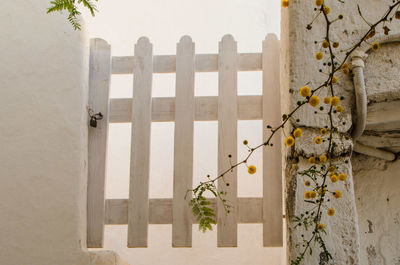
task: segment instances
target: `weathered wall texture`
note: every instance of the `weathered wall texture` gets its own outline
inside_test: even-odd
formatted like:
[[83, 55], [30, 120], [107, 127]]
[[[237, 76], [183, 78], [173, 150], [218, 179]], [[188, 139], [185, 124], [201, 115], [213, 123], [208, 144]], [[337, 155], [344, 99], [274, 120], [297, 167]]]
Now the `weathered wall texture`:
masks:
[[93, 251], [89, 252], [90, 261], [90, 265], [128, 265], [130, 264], [126, 262], [120, 258], [118, 254], [117, 254], [113, 251], [109, 250], [105, 250], [103, 251]]
[[391, 264], [396, 265], [400, 264], [400, 196], [399, 190], [400, 186], [400, 180], [399, 176], [400, 168], [400, 161], [391, 162], [387, 162], [362, 155], [356, 155], [352, 157], [353, 171], [355, 186], [356, 200], [359, 219], [359, 224], [361, 248], [361, 257], [360, 264], [367, 265], [376, 265]]
[[[379, 51], [370, 53], [365, 61], [365, 70], [364, 68], [365, 83], [369, 105], [370, 104], [386, 101], [391, 101], [400, 99], [400, 84], [399, 80], [400, 66], [400, 43], [383, 44]], [[393, 25], [397, 25], [397, 28], [400, 28], [400, 21], [394, 21]]]
[[[400, 197], [399, 193], [400, 185], [399, 171], [400, 167], [400, 161], [389, 162], [361, 155], [353, 155], [352, 160], [356, 201], [359, 220], [360, 240], [361, 247], [360, 251], [361, 257], [360, 264], [367, 265], [400, 264]], [[368, 99], [370, 109], [380, 105], [374, 103], [387, 102], [384, 106], [389, 106], [400, 99], [400, 43], [384, 44], [379, 51], [370, 53], [366, 60], [364, 73]], [[375, 137], [363, 137], [363, 143], [398, 152], [400, 143], [398, 136], [400, 131], [379, 132], [375, 130], [364, 133]], [[398, 117], [399, 113], [393, 113]], [[382, 126], [377, 130], [383, 130]]]
[[0, 264], [19, 265], [89, 265], [89, 254], [84, 250], [86, 239], [86, 202], [86, 174], [87, 120], [86, 116], [88, 59], [88, 45], [85, 32], [74, 32], [64, 17], [58, 14], [46, 15], [46, 8], [49, 4], [48, 0], [15, 0], [11, 1], [0, 1], [0, 48], [1, 52], [0, 73], [0, 142]]
[[[283, 99], [286, 99], [286, 105], [283, 110], [284, 114], [294, 108], [301, 97], [298, 92], [300, 87], [309, 82], [313, 89], [326, 80], [326, 75], [317, 73], [322, 65], [315, 60], [314, 55], [320, 48], [320, 43], [324, 37], [325, 28], [321, 17], [313, 25], [310, 31], [306, 30], [307, 25], [315, 15], [314, 6], [314, 1], [291, 0], [289, 8], [283, 9], [282, 18], [282, 69], [281, 73]], [[341, 161], [350, 161], [352, 145], [348, 140], [352, 124], [352, 110], [354, 110], [354, 90], [351, 78], [338, 73], [339, 82], [335, 89], [336, 93], [345, 97], [342, 103], [345, 111], [336, 117], [335, 122], [339, 129], [338, 141], [343, 148], [336, 153], [338, 157], [341, 170], [348, 173], [348, 179], [345, 184], [332, 184], [342, 191], [344, 196], [339, 203], [330, 204], [336, 210], [335, 217], [323, 217], [323, 221], [327, 226], [328, 236], [326, 236], [326, 242], [334, 257], [334, 264], [367, 264], [360, 261], [359, 248], [359, 231], [353, 184], [352, 167], [351, 162], [343, 163]], [[288, 214], [294, 214], [304, 211], [303, 196], [305, 189], [303, 181], [298, 175], [298, 171], [311, 165], [304, 158], [321, 153], [321, 145], [317, 148], [309, 140], [298, 141], [294, 150], [287, 152], [286, 179], [287, 183], [287, 204]], [[340, 48], [347, 48], [365, 32], [367, 26], [357, 14], [357, 1], [346, 1], [345, 5], [336, 1], [325, 1], [331, 8], [330, 18], [336, 17], [340, 14], [344, 14], [344, 20], [332, 24], [331, 40], [340, 42]], [[295, 127], [303, 127], [304, 137], [311, 138], [317, 129], [325, 126], [327, 115], [314, 115], [314, 109], [306, 105], [294, 118], [300, 121], [294, 121]], [[387, 8], [388, 1], [380, 0], [363, 0], [361, 7], [365, 17], [371, 21], [377, 20]], [[288, 243], [289, 258], [295, 258], [300, 251], [294, 246], [301, 241], [301, 230], [293, 230], [289, 224]], [[315, 251], [313, 256], [306, 259], [304, 264], [327, 264]], [[379, 82], [374, 80], [382, 71], [366, 77], [368, 83]], [[386, 66], [386, 72], [391, 75], [395, 75], [396, 66]], [[390, 91], [391, 98], [395, 97], [398, 92]], [[400, 25], [398, 24], [390, 28], [395, 32]], [[381, 59], [390, 62], [388, 57], [384, 55]], [[391, 84], [381, 83], [380, 87], [386, 87]], [[323, 98], [325, 94], [321, 93], [319, 98]], [[366, 217], [362, 215], [361, 220]], [[373, 94], [372, 89], [369, 94]]]

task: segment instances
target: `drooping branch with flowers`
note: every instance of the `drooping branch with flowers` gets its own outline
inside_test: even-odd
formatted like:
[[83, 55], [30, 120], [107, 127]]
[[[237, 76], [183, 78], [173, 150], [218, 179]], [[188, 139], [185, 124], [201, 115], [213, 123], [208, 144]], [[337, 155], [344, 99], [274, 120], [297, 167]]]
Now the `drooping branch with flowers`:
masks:
[[[212, 230], [212, 224], [216, 224], [215, 214], [209, 206], [210, 202], [205, 198], [204, 193], [208, 191], [221, 200], [227, 213], [229, 213], [231, 207], [228, 201], [224, 199], [225, 192], [217, 189], [216, 182], [229, 177], [229, 172], [241, 165], [247, 166], [249, 174], [253, 174], [257, 171], [255, 165], [247, 165], [248, 160], [255, 152], [263, 147], [267, 148], [272, 145], [271, 140], [278, 131], [295, 124], [292, 120], [296, 112], [301, 108], [308, 106], [316, 109], [315, 113], [327, 115], [327, 123], [324, 128], [320, 129], [319, 136], [314, 137], [314, 144], [319, 145], [327, 140], [328, 144], [323, 155], [317, 157], [312, 156], [307, 159], [312, 165], [307, 169], [297, 173], [307, 180], [303, 183], [308, 189], [304, 194], [304, 202], [311, 206], [301, 214], [294, 216], [287, 216], [295, 228], [302, 226], [311, 231], [309, 239], [302, 235], [303, 242], [296, 247], [302, 248], [297, 257], [291, 261], [291, 265], [300, 265], [307, 253], [312, 254], [312, 243], [319, 246], [326, 261], [333, 259], [332, 255], [325, 244], [324, 238], [328, 236], [321, 218], [326, 215], [331, 217], [335, 215], [335, 209], [330, 207], [330, 201], [342, 198], [342, 191], [330, 188], [329, 183], [345, 182], [347, 178], [346, 173], [340, 171], [334, 160], [334, 152], [338, 145], [333, 136], [339, 130], [334, 124], [334, 116], [343, 111], [341, 102], [344, 98], [336, 94], [334, 88], [339, 80], [338, 75], [339, 70], [346, 75], [352, 74], [348, 61], [352, 53], [358, 48], [365, 43], [371, 46], [371, 51], [378, 51], [381, 43], [367, 43], [378, 31], [381, 25], [383, 33], [387, 35], [390, 30], [387, 24], [394, 19], [400, 19], [400, 0], [391, 0], [386, 11], [374, 24], [369, 22], [363, 17], [360, 6], [357, 11], [361, 17], [368, 25], [368, 30], [352, 45], [347, 49], [339, 50], [340, 43], [331, 39], [332, 25], [342, 20], [343, 14], [331, 19], [329, 15], [331, 11], [326, 0], [315, 0], [315, 16], [307, 26], [306, 30], [312, 30], [313, 23], [324, 23], [325, 33], [322, 39], [315, 42], [321, 48], [315, 55], [316, 62], [322, 62], [325, 56], [327, 61], [322, 63], [328, 72], [326, 80], [318, 85], [307, 84], [298, 90], [303, 99], [297, 102], [297, 106], [289, 113], [282, 115], [282, 123], [276, 127], [266, 126], [270, 133], [269, 137], [262, 143], [254, 147], [249, 146], [248, 141], [244, 139], [243, 143], [248, 149], [248, 154], [242, 161], [230, 164], [232, 165], [213, 179], [209, 174], [206, 180], [187, 193], [192, 193], [193, 197], [190, 202], [194, 214], [199, 222], [199, 229], [203, 231]], [[292, 149], [298, 138], [302, 137], [303, 131], [299, 128], [291, 128], [291, 134], [285, 138], [285, 145]], [[323, 98], [322, 103], [318, 95], [322, 90], [326, 90], [328, 96]], [[288, 7], [291, 0], [282, 0], [282, 7]], [[345, 0], [331, 0], [344, 4]]]

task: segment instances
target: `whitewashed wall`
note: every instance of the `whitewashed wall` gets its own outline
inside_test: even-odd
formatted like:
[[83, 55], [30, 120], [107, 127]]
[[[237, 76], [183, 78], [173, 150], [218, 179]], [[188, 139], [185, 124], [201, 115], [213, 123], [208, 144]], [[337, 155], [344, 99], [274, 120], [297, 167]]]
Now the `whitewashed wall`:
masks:
[[1, 52], [0, 71], [0, 233], [0, 264], [31, 265], [89, 265], [89, 256], [85, 250], [86, 234], [86, 205], [85, 201], [86, 189], [86, 160], [87, 134], [86, 117], [88, 58], [88, 45], [86, 32], [74, 32], [63, 16], [57, 15], [45, 15], [49, 0], [15, 0], [0, 2], [0, 48]]
[[[388, 217], [389, 212], [395, 216], [398, 210], [393, 206], [386, 205], [380, 198], [384, 194], [388, 195], [390, 201], [398, 205], [398, 198], [393, 195], [394, 187], [389, 187], [391, 181], [395, 187], [397, 181], [394, 176], [398, 163], [388, 164], [387, 171], [378, 169], [367, 172], [361, 169], [369, 163], [353, 159], [351, 163], [342, 166], [349, 174], [347, 184], [341, 188], [347, 192], [339, 205], [335, 205], [336, 212], [334, 219], [322, 220], [328, 224], [330, 236], [326, 240], [327, 245], [332, 251], [335, 259], [333, 264], [396, 264], [398, 260], [398, 243], [398, 236], [394, 233], [388, 237], [387, 230], [397, 226], [393, 217]], [[317, 84], [326, 79], [326, 75], [316, 74], [321, 66], [315, 61], [314, 53], [319, 50], [320, 45], [315, 45], [313, 41], [322, 41], [324, 37], [324, 27], [319, 23], [314, 23], [312, 30], [307, 31], [306, 26], [312, 19], [314, 15], [314, 1], [291, 0], [289, 9], [283, 9], [282, 29], [281, 38], [283, 62], [282, 67], [282, 92], [286, 101], [286, 110], [293, 108], [300, 97], [297, 90], [308, 81]], [[347, 48], [365, 32], [367, 26], [357, 14], [357, 1], [348, 1], [343, 5], [337, 1], [327, 0], [324, 2], [331, 7], [331, 18], [343, 13], [344, 19], [334, 24], [331, 39], [340, 42], [340, 47]], [[379, 66], [366, 71], [366, 81], [372, 85], [367, 93], [377, 99], [377, 90], [376, 84], [380, 83], [383, 93], [393, 99], [398, 95], [394, 88], [385, 85], [393, 85], [398, 88], [398, 73], [393, 75], [395, 67], [389, 65]], [[343, 103], [345, 110], [338, 119], [341, 123], [338, 130], [344, 135], [350, 131], [352, 123], [352, 111], [355, 105], [353, 94], [354, 90], [351, 78], [340, 75], [337, 91], [346, 97]], [[304, 190], [304, 185], [297, 185], [293, 172], [298, 163], [288, 159], [287, 176], [289, 192], [288, 197], [288, 204], [292, 211], [301, 211], [301, 197]], [[379, 19], [390, 2], [382, 0], [364, 0], [358, 2], [361, 6], [364, 16], [371, 21]], [[313, 114], [311, 108], [304, 107], [306, 110], [300, 112], [298, 116], [301, 121], [297, 126], [319, 127], [326, 122]], [[293, 259], [298, 252], [293, 245], [299, 235], [295, 230], [289, 233], [292, 240], [288, 242], [289, 252]], [[300, 156], [322, 151], [306, 143], [300, 143]], [[305, 264], [326, 264], [317, 254], [305, 260]], [[375, 215], [373, 226], [376, 231], [374, 235], [365, 234], [369, 231], [366, 225]], [[382, 83], [377, 77], [386, 74], [397, 77], [396, 81], [389, 80]], [[346, 159], [350, 159], [349, 148], [339, 151]], [[400, 25], [397, 20], [391, 26], [392, 32], [399, 30]], [[375, 252], [376, 259], [371, 259], [369, 252]], [[372, 179], [376, 180], [378, 185], [371, 185]], [[302, 167], [308, 163], [303, 161], [298, 164]], [[304, 134], [311, 133], [311, 129], [306, 129]], [[367, 71], [374, 72], [372, 76], [367, 75]], [[293, 89], [294, 94], [289, 94], [289, 89]], [[393, 54], [393, 58], [398, 58], [398, 54]], [[377, 53], [374, 57], [382, 57]], [[324, 97], [323, 92], [319, 97]], [[352, 171], [352, 166], [357, 169]]]
[[400, 183], [399, 173], [400, 167], [400, 161], [392, 162], [387, 162], [361, 155], [357, 155], [352, 158], [353, 169], [355, 180], [355, 189], [356, 199], [359, 221], [361, 245], [360, 249], [361, 257], [361, 264], [370, 265], [399, 264], [400, 260], [400, 244], [399, 240], [400, 236], [400, 193], [399, 195]]

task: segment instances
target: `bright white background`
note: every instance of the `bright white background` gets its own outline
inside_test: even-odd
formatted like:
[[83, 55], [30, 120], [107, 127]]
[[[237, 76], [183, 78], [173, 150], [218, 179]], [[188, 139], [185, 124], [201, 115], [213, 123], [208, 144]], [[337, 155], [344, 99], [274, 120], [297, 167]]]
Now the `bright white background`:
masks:
[[[280, 0], [270, 0], [147, 0], [100, 0], [98, 6], [99, 12], [94, 19], [84, 13], [90, 37], [103, 38], [112, 45], [112, 53], [117, 56], [132, 55], [134, 44], [139, 37], [147, 36], [153, 44], [154, 54], [176, 54], [176, 44], [183, 35], [190, 35], [196, 44], [196, 53], [217, 53], [219, 40], [226, 34], [232, 34], [237, 42], [239, 52], [261, 52], [262, 41], [268, 33], [280, 34]], [[239, 225], [238, 238], [238, 248], [216, 249], [216, 232], [199, 233], [197, 226], [193, 226], [193, 248], [177, 249], [171, 248], [171, 225], [155, 225], [149, 227], [149, 247], [145, 249], [126, 249], [126, 226], [107, 226], [105, 236], [105, 248], [115, 250], [133, 265], [204, 265], [228, 264], [233, 265], [253, 264], [276, 265], [284, 264], [284, 248], [262, 248], [262, 224], [257, 225]], [[172, 198], [172, 188], [174, 123], [152, 123], [150, 198]], [[128, 189], [130, 149], [130, 124], [111, 124], [110, 129], [106, 194], [107, 198], [128, 198]], [[195, 122], [194, 184], [198, 183], [207, 174], [215, 175], [217, 168], [217, 122]], [[243, 197], [262, 197], [262, 172], [261, 153], [256, 153], [250, 163], [256, 165], [258, 169], [257, 174], [251, 176], [246, 173], [246, 168], [239, 168], [239, 185], [238, 196]], [[246, 154], [246, 150], [241, 143], [244, 138], [255, 144], [262, 141], [262, 121], [240, 121], [238, 125], [239, 131], [239, 159]], [[238, 94], [256, 95], [261, 93], [261, 73], [238, 73]], [[216, 72], [196, 74], [196, 96], [218, 95], [218, 89]], [[174, 96], [175, 82], [173, 74], [157, 74], [153, 80], [153, 97], [167, 97]], [[132, 76], [112, 76], [111, 97], [132, 97]]]

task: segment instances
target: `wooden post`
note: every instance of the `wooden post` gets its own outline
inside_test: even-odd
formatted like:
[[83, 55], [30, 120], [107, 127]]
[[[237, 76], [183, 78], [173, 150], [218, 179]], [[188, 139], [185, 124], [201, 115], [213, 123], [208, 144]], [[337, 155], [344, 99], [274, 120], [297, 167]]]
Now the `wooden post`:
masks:
[[[229, 160], [233, 163], [237, 163], [237, 45], [234, 39], [231, 35], [225, 35], [219, 45], [219, 56], [218, 60], [219, 80], [218, 113], [218, 174], [220, 174], [231, 166]], [[218, 190], [227, 192], [225, 198], [231, 206], [229, 215], [225, 211], [222, 202], [218, 199], [217, 228], [217, 235], [218, 247], [237, 247], [237, 170], [235, 169], [227, 174], [224, 182], [221, 178], [218, 182]], [[229, 182], [229, 186], [225, 185]], [[228, 155], [232, 156], [229, 159]]]
[[149, 207], [149, 198], [148, 200], [149, 188], [150, 156], [151, 124], [152, 102], [152, 84], [153, 64], [152, 45], [146, 37], [141, 37], [135, 47], [134, 79], [133, 88], [132, 113], [131, 155], [130, 172], [130, 186], [128, 216], [128, 247], [147, 247]]
[[176, 94], [175, 117], [174, 163], [173, 204], [172, 247], [191, 247], [192, 243], [192, 220], [191, 209], [188, 204], [192, 197], [190, 192], [185, 201], [185, 196], [188, 190], [192, 189], [193, 181], [193, 148], [194, 126], [195, 103], [194, 96], [195, 64], [195, 49], [194, 44], [189, 36], [185, 36], [181, 38], [180, 42], [177, 46], [176, 67]]
[[109, 106], [109, 94], [111, 74], [111, 47], [107, 42], [101, 39], [92, 39], [90, 43], [90, 63], [89, 86], [89, 105], [96, 113], [101, 112], [104, 118], [98, 122], [97, 128], [89, 127], [88, 138], [88, 167], [87, 210], [87, 247], [92, 248], [103, 247], [105, 206], [105, 191], [107, 146], [108, 138]]
[[[264, 247], [283, 247], [282, 192], [282, 163], [281, 140], [281, 134], [279, 130], [273, 137], [272, 142], [273, 146], [266, 146], [263, 150], [263, 243]], [[262, 59], [263, 77], [263, 139], [267, 139], [272, 133], [264, 127], [268, 124], [273, 127], [279, 125], [281, 121], [280, 92], [279, 63], [279, 41], [274, 34], [268, 34], [263, 44], [263, 55]]]

